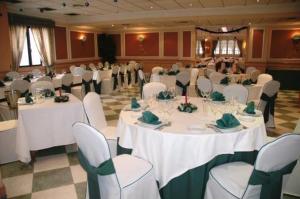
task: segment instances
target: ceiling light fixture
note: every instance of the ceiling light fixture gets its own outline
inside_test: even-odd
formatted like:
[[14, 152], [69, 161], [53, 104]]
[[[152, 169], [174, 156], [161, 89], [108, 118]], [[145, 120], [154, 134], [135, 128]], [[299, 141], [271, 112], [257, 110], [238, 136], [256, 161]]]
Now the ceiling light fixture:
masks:
[[150, 6], [150, 9], [153, 9], [153, 6]]
[[191, 3], [188, 5], [191, 7], [194, 5]]
[[112, 24], [111, 26], [114, 27], [116, 25]]
[[221, 27], [222, 32], [228, 32], [228, 31], [227, 27], [223, 26], [225, 27]]

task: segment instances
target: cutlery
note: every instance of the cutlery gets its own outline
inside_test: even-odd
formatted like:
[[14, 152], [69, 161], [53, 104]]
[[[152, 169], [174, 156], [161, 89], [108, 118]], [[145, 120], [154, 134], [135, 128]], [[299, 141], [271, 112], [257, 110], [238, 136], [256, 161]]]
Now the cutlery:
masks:
[[159, 127], [154, 128], [154, 130], [162, 130], [164, 127], [171, 126], [171, 122], [169, 122], [171, 121], [167, 122], [163, 124], [158, 126]]
[[215, 125], [211, 124], [206, 124], [206, 127], [210, 128], [217, 132], [222, 133], [222, 131], [218, 129]]

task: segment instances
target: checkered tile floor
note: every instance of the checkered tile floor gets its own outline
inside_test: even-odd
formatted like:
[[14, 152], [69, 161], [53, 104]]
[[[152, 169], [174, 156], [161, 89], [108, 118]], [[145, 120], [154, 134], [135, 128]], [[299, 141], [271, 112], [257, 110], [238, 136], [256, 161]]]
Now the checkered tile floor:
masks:
[[[37, 159], [33, 166], [23, 164], [19, 162], [9, 163], [10, 164], [0, 165], [0, 174], [7, 190], [8, 198], [19, 199], [85, 199], [86, 183], [86, 175], [85, 173], [79, 164], [76, 152], [70, 152], [69, 147], [55, 147], [57, 148], [40, 151], [39, 150]], [[276, 118], [277, 128], [269, 133], [270, 135], [276, 136], [286, 132], [291, 132], [300, 116], [299, 92], [287, 91], [281, 91], [277, 101]], [[139, 96], [138, 88], [131, 88], [123, 91], [116, 92], [111, 95], [102, 95], [102, 102], [109, 125], [116, 125], [119, 113], [123, 106], [130, 103], [130, 98]], [[285, 199], [295, 199], [295, 197], [285, 196]]]

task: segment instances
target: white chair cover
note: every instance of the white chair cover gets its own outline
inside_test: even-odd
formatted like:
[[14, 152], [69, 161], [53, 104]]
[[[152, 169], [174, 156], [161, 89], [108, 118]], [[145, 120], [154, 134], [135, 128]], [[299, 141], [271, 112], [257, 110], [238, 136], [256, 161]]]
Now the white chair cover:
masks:
[[71, 65], [69, 68], [70, 72], [73, 73], [75, 67], [76, 69], [76, 66], [75, 65]]
[[209, 77], [210, 81], [211, 79], [212, 84], [220, 84], [220, 81], [226, 77], [227, 76], [223, 74], [218, 72], [212, 72]]
[[31, 72], [34, 77], [37, 77], [42, 75], [42, 73], [40, 69], [33, 69]]
[[211, 92], [212, 90], [212, 85], [211, 81], [203, 76], [200, 76], [197, 81], [197, 86], [200, 91], [207, 92]]
[[257, 79], [260, 74], [260, 71], [258, 70], [252, 70], [250, 73], [250, 78], [252, 82], [257, 82]]
[[25, 91], [29, 91], [30, 83], [28, 81], [24, 80], [14, 80], [11, 84], [11, 89], [14, 90], [20, 91], [21, 94], [27, 92]]
[[73, 75], [69, 73], [68, 74], [64, 74], [62, 78], [62, 90], [63, 90], [68, 93], [72, 92], [71, 91], [71, 87], [73, 82]]
[[30, 88], [30, 92], [33, 93], [35, 93], [37, 89], [50, 89], [51, 91], [55, 91], [53, 83], [48, 81], [39, 81], [32, 83]]
[[[177, 85], [178, 84], [180, 84], [184, 86], [187, 86], [186, 88], [188, 89], [188, 87], [190, 83], [191, 74], [190, 71], [184, 70], [186, 71], [182, 71], [180, 72], [176, 75], [176, 94], [179, 95], [185, 95], [184, 93], [184, 89], [181, 87]], [[187, 91], [188, 93], [188, 90], [186, 90]]]
[[171, 71], [178, 71], [179, 69], [179, 65], [177, 64], [173, 64], [171, 68]]
[[247, 67], [246, 70], [246, 74], [251, 74], [251, 72], [256, 71], [254, 70], [258, 70], [254, 67]]
[[262, 85], [264, 85], [268, 82], [274, 79], [273, 78], [271, 75], [267, 74], [260, 74], [257, 79], [257, 84]]
[[13, 80], [16, 79], [20, 78], [21, 76], [18, 72], [14, 71], [9, 71], [11, 72], [6, 73], [6, 76], [12, 78]]
[[[275, 95], [277, 95], [278, 92], [280, 88], [280, 83], [277, 81], [272, 80], [268, 82], [263, 86], [262, 93], [261, 97], [262, 98], [264, 94], [269, 97], [273, 97], [276, 98]], [[266, 127], [275, 127], [274, 115], [275, 114], [271, 112], [271, 109], [269, 109], [268, 113], [266, 113], [268, 116], [265, 115], [265, 110], [268, 103], [268, 102], [262, 99], [260, 99], [259, 106], [258, 104], [258, 109], [261, 110], [264, 115], [265, 123]], [[275, 107], [275, 104], [274, 105]]]
[[163, 68], [159, 66], [155, 66], [157, 67], [153, 67], [152, 70], [152, 74], [157, 74], [162, 71], [163, 71]]
[[97, 70], [98, 69], [102, 69], [103, 67], [103, 66], [102, 62], [98, 62], [98, 65], [96, 67], [98, 66]]
[[90, 92], [84, 97], [83, 102], [84, 108], [86, 112], [88, 120], [91, 126], [95, 128], [99, 131], [103, 133], [107, 140], [109, 144], [111, 155], [111, 156], [115, 157], [116, 156], [117, 144], [117, 139], [115, 131], [116, 131], [115, 127], [113, 127], [107, 126], [107, 124], [104, 113], [102, 103], [98, 94], [94, 92]]
[[83, 76], [84, 72], [85, 74], [85, 69], [81, 67], [76, 67], [72, 70], [74, 71], [70, 73], [72, 73], [72, 75], [77, 76]]
[[92, 85], [93, 71], [90, 71], [86, 70], [82, 77], [82, 85], [73, 87], [72, 86], [71, 93], [79, 99], [82, 100], [86, 93], [91, 91], [92, 89]]
[[110, 65], [108, 61], [107, 60], [104, 64], [104, 66], [107, 70], [108, 69]]
[[47, 81], [52, 82], [52, 81], [51, 77], [47, 76], [42, 76], [44, 77], [40, 77], [37, 81]]
[[123, 64], [121, 64], [119, 71], [119, 83], [120, 87], [126, 87], [128, 86], [127, 77], [127, 66]]
[[199, 73], [199, 69], [197, 68], [192, 68], [191, 71], [190, 85], [189, 87], [188, 94], [189, 96], [196, 97], [197, 95], [196, 88], [197, 90], [197, 80]]
[[150, 81], [151, 82], [160, 82], [160, 75], [156, 73], [152, 73], [154, 74], [151, 74]]
[[100, 76], [102, 84], [101, 87], [101, 94], [110, 94], [112, 92], [113, 88], [112, 74], [112, 70], [102, 70], [104, 71], [100, 71]]
[[[7, 120], [9, 121], [4, 121], [0, 122], [0, 164], [6, 164], [4, 163], [14, 162], [18, 160], [18, 157], [16, 153], [16, 135], [17, 129], [16, 131], [17, 124], [17, 120]], [[1, 174], [0, 176], [0, 181], [1, 179]]]
[[97, 69], [94, 63], [91, 63], [88, 65], [89, 67], [92, 71], [96, 71]]
[[225, 97], [226, 100], [229, 101], [233, 98], [235, 100], [240, 103], [245, 104], [247, 103], [248, 95], [248, 89], [241, 85], [235, 84], [231, 84], [233, 85], [226, 86], [223, 91], [223, 93]]
[[[211, 170], [209, 174], [209, 179], [207, 183], [205, 195], [205, 199], [214, 199], [218, 198], [227, 199], [234, 199], [238, 198], [249, 199], [259, 199], [262, 185], [252, 185], [248, 184], [249, 179], [254, 169], [259, 170], [265, 172], [270, 172], [279, 170], [285, 166], [295, 161], [299, 158], [300, 152], [300, 134], [286, 134], [281, 136], [275, 140], [265, 145], [261, 148], [259, 152], [254, 166], [243, 162], [237, 162], [224, 164], [216, 167]], [[290, 175], [284, 175], [282, 186], [283, 190]]]
[[211, 69], [207, 68], [205, 71], [205, 75], [208, 79], [210, 77], [211, 73], [216, 72], [215, 69]]
[[[160, 197], [153, 172], [152, 165], [146, 161], [129, 155], [123, 155], [113, 158], [112, 160], [115, 170], [114, 174], [102, 176], [98, 174], [98, 179], [101, 198], [110, 199], [150, 199], [159, 199]], [[76, 141], [81, 151], [88, 161], [90, 165], [97, 167], [105, 161], [110, 159], [109, 149], [104, 136], [94, 128], [82, 123], [76, 123], [73, 127], [73, 133]], [[89, 198], [88, 193], [86, 198]]]
[[159, 82], [152, 82], [145, 84], [143, 87], [143, 99], [148, 99], [154, 96], [155, 94], [156, 96], [159, 92], [167, 90], [166, 89], [166, 85], [163, 84]]
[[84, 70], [86, 70], [86, 65], [84, 64], [80, 64], [80, 66], [78, 66]]

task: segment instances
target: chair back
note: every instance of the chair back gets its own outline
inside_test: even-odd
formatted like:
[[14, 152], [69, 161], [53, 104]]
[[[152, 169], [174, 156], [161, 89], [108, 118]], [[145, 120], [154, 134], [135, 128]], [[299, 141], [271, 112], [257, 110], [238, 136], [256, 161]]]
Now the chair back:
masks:
[[160, 82], [160, 75], [156, 73], [152, 73], [154, 74], [151, 74], [150, 81], [151, 82]]
[[40, 77], [37, 81], [47, 81], [52, 82], [52, 81], [51, 77], [47, 76], [42, 76], [44, 77]]
[[31, 72], [31, 74], [35, 77], [41, 76], [42, 74], [41, 70], [39, 69], [33, 69]]
[[258, 76], [260, 75], [260, 71], [258, 70], [252, 70], [250, 73], [250, 78], [252, 82], [257, 82]]
[[172, 71], [178, 71], [179, 69], [179, 65], [177, 64], [173, 64], [171, 68]]
[[100, 71], [101, 80], [107, 79], [111, 79], [112, 77], [112, 70], [103, 70], [105, 71]]
[[94, 63], [91, 63], [88, 65], [89, 67], [92, 71], [96, 71], [97, 69]]
[[241, 85], [235, 84], [231, 84], [233, 85], [226, 86], [223, 91], [223, 93], [225, 97], [226, 100], [229, 101], [233, 98], [234, 99], [238, 102], [242, 104], [246, 104], [247, 103], [248, 95], [248, 89]]
[[74, 71], [70, 73], [72, 73], [72, 75], [77, 76], [83, 76], [84, 72], [85, 74], [85, 69], [81, 67], [76, 67], [72, 70]]
[[159, 92], [167, 90], [166, 89], [166, 85], [163, 84], [159, 82], [152, 82], [145, 84], [143, 87], [143, 99], [148, 99], [152, 97], [154, 95], [160, 94], [159, 93]]
[[101, 100], [100, 101], [100, 97], [97, 93], [93, 92], [89, 92], [84, 98], [83, 101], [84, 108], [90, 125], [100, 131], [108, 126], [106, 121], [104, 112]]
[[191, 72], [187, 70], [184, 70], [180, 72], [176, 75], [176, 93], [179, 95], [186, 95], [188, 86], [189, 86], [191, 76]]
[[262, 85], [264, 85], [268, 82], [274, 79], [273, 78], [271, 75], [267, 74], [260, 74], [259, 76], [258, 74], [257, 83], [257, 84]]
[[14, 80], [11, 84], [11, 88], [12, 90], [16, 90], [20, 92], [22, 94], [28, 91], [30, 86], [30, 83], [28, 81], [24, 80]]
[[[107, 160], [111, 158], [108, 144], [103, 134], [92, 127], [84, 123], [76, 122], [73, 126], [72, 131], [77, 144], [83, 154], [88, 161], [91, 166], [98, 167], [102, 163]], [[99, 184], [100, 194], [99, 198], [120, 198], [120, 189], [116, 173], [115, 174], [107, 175], [102, 176], [98, 175], [98, 180]], [[88, 195], [88, 190], [87, 193]]]
[[21, 76], [18, 72], [14, 71], [9, 71], [11, 72], [6, 73], [6, 76], [14, 80], [20, 78]]
[[118, 74], [119, 72], [119, 66], [117, 65], [113, 65], [112, 68], [112, 74]]
[[110, 65], [108, 61], [107, 60], [104, 64], [105, 69], [106, 68], [109, 68]]
[[197, 86], [200, 91], [207, 92], [211, 92], [212, 90], [212, 85], [211, 81], [203, 76], [200, 76], [197, 81]]
[[82, 77], [82, 79], [86, 81], [87, 82], [91, 80], [92, 80], [93, 75], [93, 71], [85, 71], [85, 72]]
[[127, 71], [127, 69], [126, 65], [122, 64], [121, 64], [119, 72], [123, 73], [124, 75]]
[[84, 70], [86, 70], [86, 65], [84, 64], [80, 64], [80, 66], [78, 66]]
[[39, 81], [32, 83], [30, 87], [30, 89], [31, 93], [35, 93], [37, 89], [50, 89], [51, 91], [55, 91], [53, 83], [48, 81]]
[[197, 77], [198, 79], [199, 70], [197, 68], [193, 68], [191, 69], [190, 80], [190, 85], [194, 85], [192, 86], [196, 85]]
[[62, 78], [62, 85], [69, 86], [73, 83], [73, 75], [69, 73], [68, 74], [64, 74]]
[[212, 84], [220, 84], [220, 81], [226, 77], [227, 76], [223, 74], [218, 72], [212, 72], [209, 77], [210, 81], [211, 79]]
[[251, 72], [256, 71], [254, 70], [258, 70], [254, 67], [247, 67], [246, 70], [246, 74], [251, 74]]
[[76, 66], [75, 65], [71, 65], [69, 68], [70, 72], [73, 73], [75, 67], [76, 69]]
[[163, 71], [163, 68], [159, 66], [155, 66], [157, 67], [153, 67], [152, 70], [152, 74], [157, 74], [162, 71]]

